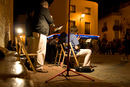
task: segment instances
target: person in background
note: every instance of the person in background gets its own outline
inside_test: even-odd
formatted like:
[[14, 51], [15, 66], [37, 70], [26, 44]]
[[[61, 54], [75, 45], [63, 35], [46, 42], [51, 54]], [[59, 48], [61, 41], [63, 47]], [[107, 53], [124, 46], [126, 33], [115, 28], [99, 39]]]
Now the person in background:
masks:
[[58, 44], [58, 35], [54, 35], [53, 38], [49, 43], [51, 45], [55, 46], [56, 47], [57, 42]]
[[39, 7], [35, 10], [34, 11], [34, 24], [35, 26], [33, 34], [33, 42], [31, 47], [33, 48], [29, 49], [34, 53], [37, 53], [37, 58], [34, 60], [35, 64], [36, 71], [46, 73], [49, 71], [46, 71], [43, 67], [45, 59], [46, 53], [47, 35], [48, 37], [49, 31], [50, 27], [49, 29], [50, 24], [54, 23], [53, 22], [53, 17], [51, 16], [48, 8], [49, 6], [48, 2], [44, 0], [42, 0]]
[[125, 54], [122, 59], [121, 57], [122, 62], [123, 61], [128, 61], [128, 60], [130, 53], [130, 29], [126, 29], [125, 40], [124, 44], [125, 48]]
[[[33, 37], [34, 25], [34, 17], [33, 19], [34, 14], [34, 10], [32, 9], [28, 9], [26, 14], [27, 16], [27, 18], [25, 24], [26, 34], [25, 43], [27, 50], [28, 53], [30, 53], [30, 50], [27, 49], [31, 49], [32, 45], [31, 47], [33, 41]], [[28, 46], [29, 45], [31, 46]]]
[[47, 55], [49, 55], [47, 59], [45, 60], [49, 63], [54, 63], [55, 58], [57, 49], [56, 44], [57, 46], [58, 39], [58, 35], [54, 35], [53, 38], [49, 43], [49, 50], [48, 48], [49, 52], [48, 50], [49, 54]]
[[[92, 51], [89, 49], [80, 49], [80, 45], [78, 40], [81, 38], [77, 37], [76, 36], [75, 34], [78, 30], [77, 26], [72, 26], [70, 29], [70, 40], [69, 40], [71, 43], [73, 48], [76, 55], [79, 56], [85, 55], [85, 57], [84, 62], [82, 66], [90, 66], [90, 58]], [[66, 38], [66, 43], [68, 43], [68, 35]]]
[[31, 36], [32, 37], [33, 36], [32, 33], [34, 30], [34, 19], [33, 18], [34, 14], [34, 10], [32, 9], [28, 9], [26, 14], [27, 16], [26, 23], [25, 21], [26, 33], [26, 37], [30, 37]]
[[60, 35], [58, 43], [58, 45], [65, 43], [65, 41], [66, 33], [64, 32], [63, 31]]

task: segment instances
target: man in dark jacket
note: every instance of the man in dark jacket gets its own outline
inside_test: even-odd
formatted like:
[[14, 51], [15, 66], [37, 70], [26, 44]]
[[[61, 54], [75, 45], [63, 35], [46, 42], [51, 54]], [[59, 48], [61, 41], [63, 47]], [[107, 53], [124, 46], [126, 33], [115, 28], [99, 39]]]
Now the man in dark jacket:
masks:
[[44, 70], [43, 67], [46, 53], [46, 49], [47, 37], [49, 33], [49, 25], [53, 23], [53, 19], [49, 12], [48, 7], [49, 6], [47, 1], [43, 0], [42, 0], [40, 5], [41, 5], [39, 8], [34, 11], [34, 12], [35, 28], [33, 34], [33, 41], [32, 45], [33, 43], [32, 49], [29, 49], [35, 53], [37, 53], [37, 57], [35, 62], [36, 68], [37, 71], [44, 72], [48, 72]]
[[41, 5], [35, 12], [34, 16], [35, 20], [36, 28], [35, 32], [46, 35], [47, 37], [49, 33], [49, 25], [53, 23], [53, 21], [52, 17], [49, 12], [48, 7], [48, 2], [47, 1], [43, 1], [42, 0]]

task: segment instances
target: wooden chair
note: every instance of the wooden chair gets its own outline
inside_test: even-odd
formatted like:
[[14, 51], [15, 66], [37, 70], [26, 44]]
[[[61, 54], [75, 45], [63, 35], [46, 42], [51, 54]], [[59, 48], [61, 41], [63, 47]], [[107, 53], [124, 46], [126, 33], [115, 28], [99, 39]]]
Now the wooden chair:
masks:
[[[79, 62], [78, 63], [77, 57], [72, 46], [71, 42], [69, 44], [70, 45], [70, 53], [69, 53], [69, 59], [70, 59], [70, 57], [73, 57], [76, 63], [76, 65], [79, 66]], [[67, 52], [65, 52], [65, 50], [63, 49], [64, 50], [64, 56], [62, 60], [62, 62], [64, 64], [64, 59], [65, 59], [65, 57], [67, 57]], [[68, 43], [63, 43], [64, 47], [68, 46]], [[62, 47], [63, 48], [63, 47]], [[71, 55], [72, 54], [72, 55]]]
[[57, 62], [59, 66], [59, 63], [57, 61], [57, 60], [59, 56], [59, 51], [60, 45], [56, 45], [57, 50], [55, 58], [55, 60], [54, 65], [55, 63], [55, 66]]
[[63, 54], [61, 55], [63, 55], [61, 67], [62, 67], [64, 63], [65, 57], [67, 57], [66, 50], [63, 48], [62, 44], [60, 44], [61, 48]]
[[[65, 52], [63, 48], [62, 44], [58, 45], [57, 46], [57, 51], [55, 59], [55, 64], [58, 63], [59, 66], [60, 64], [60, 63], [62, 55], [63, 55], [63, 59], [65, 56]], [[58, 62], [57, 62], [57, 58], [59, 58]], [[60, 48], [60, 52], [59, 54], [59, 50]]]
[[[20, 60], [20, 56], [26, 56], [27, 60], [28, 63], [29, 61], [30, 67], [30, 69], [31, 67], [33, 71], [36, 72], [34, 67], [31, 61], [29, 56], [37, 56], [37, 54], [33, 54], [32, 52], [32, 54], [28, 54], [23, 43], [19, 37], [15, 37], [16, 47], [16, 51], [18, 55], [19, 60]], [[23, 55], [22, 53], [23, 51]]]

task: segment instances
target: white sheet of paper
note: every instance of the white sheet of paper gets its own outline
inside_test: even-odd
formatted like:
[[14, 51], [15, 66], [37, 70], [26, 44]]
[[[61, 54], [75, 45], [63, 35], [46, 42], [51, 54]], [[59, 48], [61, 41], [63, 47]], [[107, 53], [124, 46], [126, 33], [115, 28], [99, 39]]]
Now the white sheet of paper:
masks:
[[88, 39], [84, 42], [91, 42], [92, 39]]

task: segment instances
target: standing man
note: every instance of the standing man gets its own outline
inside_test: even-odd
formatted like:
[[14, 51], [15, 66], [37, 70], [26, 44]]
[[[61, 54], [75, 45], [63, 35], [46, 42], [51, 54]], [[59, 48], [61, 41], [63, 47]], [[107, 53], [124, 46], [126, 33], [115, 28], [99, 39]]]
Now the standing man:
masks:
[[[83, 66], [90, 66], [90, 56], [92, 52], [90, 49], [80, 49], [79, 46], [80, 45], [78, 40], [81, 38], [77, 37], [76, 36], [75, 34], [78, 30], [77, 26], [72, 26], [70, 29], [70, 40], [69, 40], [71, 43], [73, 48], [76, 55], [79, 56], [86, 55], [84, 61]], [[68, 43], [68, 35], [66, 38], [66, 43]]]
[[43, 67], [45, 59], [46, 51], [47, 37], [49, 33], [49, 25], [53, 23], [53, 19], [51, 15], [50, 14], [49, 10], [48, 9], [49, 5], [47, 1], [43, 0], [42, 0], [40, 4], [41, 6], [37, 9], [35, 10], [34, 15], [35, 25], [35, 29], [33, 33], [33, 50], [36, 54], [37, 52], [37, 57], [35, 61], [36, 61], [35, 63], [36, 67], [36, 71], [44, 72], [48, 72], [44, 70]]

